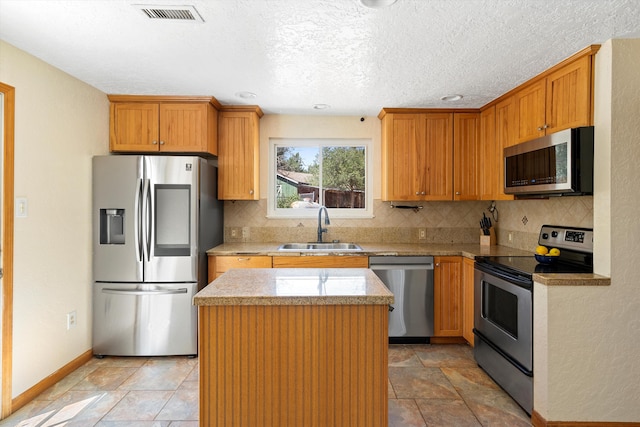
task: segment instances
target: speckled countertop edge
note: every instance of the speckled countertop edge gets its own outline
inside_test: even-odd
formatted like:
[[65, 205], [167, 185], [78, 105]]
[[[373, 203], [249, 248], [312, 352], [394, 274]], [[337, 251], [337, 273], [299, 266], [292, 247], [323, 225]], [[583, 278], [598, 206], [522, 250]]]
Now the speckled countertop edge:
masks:
[[611, 279], [607, 277], [594, 274], [542, 274], [538, 273], [533, 275], [534, 282], [549, 286], [609, 286], [611, 283]]
[[[268, 268], [261, 269], [231, 269], [225, 273], [195, 295], [193, 301], [196, 306], [229, 305], [387, 305], [393, 303], [394, 296], [371, 270], [363, 268], [333, 268], [321, 269], [313, 268], [307, 269], [285, 268], [272, 269]], [[345, 280], [344, 285], [339, 287], [323, 286], [327, 282], [332, 280]], [[284, 292], [278, 286], [279, 280], [288, 282], [284, 285], [289, 285]], [[359, 282], [351, 295], [349, 288], [354, 282]], [[300, 294], [292, 294], [298, 286], [301, 290]]]

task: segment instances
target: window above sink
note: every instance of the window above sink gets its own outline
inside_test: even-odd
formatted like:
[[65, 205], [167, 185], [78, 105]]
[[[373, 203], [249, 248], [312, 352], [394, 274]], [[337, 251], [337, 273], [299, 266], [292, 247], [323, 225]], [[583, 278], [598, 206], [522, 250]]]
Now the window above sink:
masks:
[[268, 207], [267, 218], [312, 218], [316, 216], [320, 207], [326, 205], [331, 218], [373, 218], [372, 176], [370, 171], [372, 163], [372, 139], [320, 139], [298, 138], [271, 138], [269, 142], [269, 166]]

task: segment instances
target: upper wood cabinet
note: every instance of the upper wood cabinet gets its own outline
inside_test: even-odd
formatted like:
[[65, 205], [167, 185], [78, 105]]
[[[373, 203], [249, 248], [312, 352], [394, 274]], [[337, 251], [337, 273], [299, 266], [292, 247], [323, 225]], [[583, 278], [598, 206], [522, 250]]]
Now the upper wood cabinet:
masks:
[[263, 114], [260, 108], [255, 106], [229, 107], [225, 106], [219, 113], [218, 158], [218, 198], [222, 200], [259, 200], [259, 120]]
[[435, 262], [434, 275], [434, 336], [439, 337], [460, 337], [463, 335], [462, 290], [462, 257], [458, 256], [437, 256], [433, 258]]
[[476, 113], [454, 113], [453, 147], [454, 161], [453, 168], [454, 176], [453, 181], [454, 189], [453, 200], [479, 200], [479, 166], [481, 118], [480, 114]]
[[478, 176], [481, 200], [512, 200], [513, 196], [504, 194], [504, 171], [503, 148], [515, 144], [515, 130], [516, 122], [514, 97], [511, 96], [490, 107], [483, 110], [480, 114], [480, 150], [478, 172]]
[[453, 113], [401, 112], [388, 112], [383, 110], [379, 116], [382, 122], [382, 199], [396, 201], [452, 200], [453, 186], [452, 168], [453, 164]]
[[213, 97], [172, 97], [109, 95], [110, 104], [110, 151], [115, 152], [164, 153], [188, 153], [217, 155], [218, 103]]
[[548, 74], [525, 85], [515, 93], [517, 129], [516, 142], [522, 142], [569, 128], [592, 125], [593, 119], [592, 87], [593, 83], [593, 55], [597, 50], [596, 46], [587, 50], [585, 54], [551, 69]]

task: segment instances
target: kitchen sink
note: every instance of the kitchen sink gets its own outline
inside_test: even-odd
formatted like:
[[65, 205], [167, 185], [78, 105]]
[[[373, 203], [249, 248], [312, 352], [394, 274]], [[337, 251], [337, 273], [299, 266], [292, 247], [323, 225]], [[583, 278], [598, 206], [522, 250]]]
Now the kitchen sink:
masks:
[[286, 243], [278, 247], [278, 251], [294, 251], [298, 252], [307, 251], [315, 251], [320, 252], [335, 251], [339, 252], [350, 251], [361, 251], [362, 249], [359, 245], [352, 243], [320, 243], [312, 242], [310, 243]]

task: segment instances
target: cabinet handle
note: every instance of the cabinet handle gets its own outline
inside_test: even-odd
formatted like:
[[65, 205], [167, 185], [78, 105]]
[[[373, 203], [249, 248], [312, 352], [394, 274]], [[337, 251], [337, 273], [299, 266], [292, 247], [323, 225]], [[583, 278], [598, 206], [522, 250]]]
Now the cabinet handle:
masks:
[[153, 145], [157, 145], [157, 141], [155, 139], [152, 143]]
[[462, 194], [458, 191], [454, 194], [458, 195]]
[[249, 257], [245, 258], [237, 258], [237, 261], [241, 262], [245, 261], [249, 261], [252, 259]]
[[249, 194], [252, 195], [254, 194], [254, 190], [250, 189], [252, 190], [249, 190]]
[[438, 267], [440, 266], [440, 263], [436, 263], [435, 266]]
[[547, 129], [549, 126], [549, 124], [544, 124], [543, 127], [543, 129]]
[[165, 143], [165, 142], [161, 140], [160, 143], [160, 145], [164, 145]]
[[426, 192], [422, 191], [424, 192], [421, 192], [421, 195], [426, 195]]

